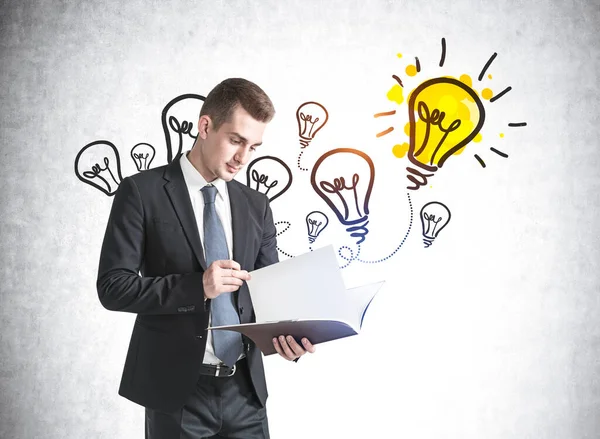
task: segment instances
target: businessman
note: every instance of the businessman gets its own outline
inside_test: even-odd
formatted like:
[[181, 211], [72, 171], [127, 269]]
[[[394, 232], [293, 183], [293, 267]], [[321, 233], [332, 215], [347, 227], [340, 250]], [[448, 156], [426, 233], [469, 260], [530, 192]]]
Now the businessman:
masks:
[[[207, 96], [200, 113], [197, 138], [191, 150], [175, 158], [170, 164], [125, 178], [115, 195], [101, 251], [97, 287], [101, 304], [109, 310], [137, 313], [118, 394], [146, 407], [146, 438], [155, 439], [224, 437], [222, 438], [269, 438], [266, 408], [267, 391], [261, 353], [250, 339], [231, 331], [207, 331], [208, 326], [253, 322], [255, 318], [247, 286], [251, 271], [277, 262], [276, 229], [267, 197], [233, 180], [261, 144], [265, 127], [275, 114], [272, 102], [262, 89], [250, 81], [234, 77], [221, 82]], [[305, 337], [299, 342], [283, 334], [272, 341], [279, 355], [290, 361], [316, 349]]]

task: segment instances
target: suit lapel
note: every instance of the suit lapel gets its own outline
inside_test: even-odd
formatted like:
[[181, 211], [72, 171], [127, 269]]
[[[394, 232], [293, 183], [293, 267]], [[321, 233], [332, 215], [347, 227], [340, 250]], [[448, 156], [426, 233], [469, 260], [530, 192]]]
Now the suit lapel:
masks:
[[181, 169], [179, 156], [169, 165], [165, 171], [164, 178], [169, 181], [164, 186], [167, 194], [177, 215], [189, 243], [195, 255], [203, 269], [207, 269], [204, 255], [197, 225], [186, 184]]
[[234, 180], [227, 183], [227, 185], [229, 194], [232, 218], [233, 246], [233, 255], [232, 259], [245, 266], [245, 262], [247, 245], [248, 232], [244, 218], [248, 215], [248, 202], [239, 185], [242, 185]]

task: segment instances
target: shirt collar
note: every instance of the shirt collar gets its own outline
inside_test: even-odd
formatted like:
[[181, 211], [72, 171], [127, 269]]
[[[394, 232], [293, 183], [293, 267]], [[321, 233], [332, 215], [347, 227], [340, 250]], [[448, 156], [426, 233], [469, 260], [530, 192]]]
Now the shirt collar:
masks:
[[[191, 163], [187, 157], [188, 151], [181, 156], [180, 163], [182, 172], [190, 193], [195, 193], [201, 190], [205, 186], [209, 184], [195, 167]], [[217, 194], [224, 200], [227, 192], [226, 183], [223, 179], [218, 178], [209, 183], [217, 188]]]

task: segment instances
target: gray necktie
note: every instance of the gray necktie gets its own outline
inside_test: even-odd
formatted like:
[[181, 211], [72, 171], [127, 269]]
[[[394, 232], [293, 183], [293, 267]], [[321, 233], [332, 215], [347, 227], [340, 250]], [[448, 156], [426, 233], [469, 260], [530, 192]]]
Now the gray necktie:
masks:
[[[201, 189], [205, 202], [203, 214], [205, 256], [207, 267], [214, 261], [229, 259], [227, 244], [223, 227], [215, 209], [215, 201], [217, 188], [211, 185], [207, 185]], [[233, 366], [242, 352], [242, 343], [241, 334], [233, 331], [219, 330], [212, 332], [215, 352], [216, 356], [228, 366]], [[232, 325], [240, 323], [234, 302], [233, 294], [228, 292], [221, 294], [211, 301], [212, 326]]]

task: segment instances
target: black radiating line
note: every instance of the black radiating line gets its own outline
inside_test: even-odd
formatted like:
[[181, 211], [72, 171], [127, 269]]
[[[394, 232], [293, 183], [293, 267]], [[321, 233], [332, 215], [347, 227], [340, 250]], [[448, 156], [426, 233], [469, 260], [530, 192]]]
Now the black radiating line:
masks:
[[416, 64], [416, 68], [417, 72], [420, 72], [421, 68], [420, 66], [420, 62], [418, 58], [419, 57], [415, 57]]
[[509, 123], [508, 126], [511, 127], [520, 127], [527, 126], [527, 123], [525, 122], [522, 122], [518, 123]]
[[486, 166], [485, 162], [476, 154], [474, 156], [478, 161], [483, 168], [487, 167]]
[[493, 147], [490, 147], [490, 150], [495, 153], [505, 158], [508, 158], [508, 156], [507, 154], [502, 152], [498, 150]]
[[445, 61], [446, 51], [446, 43], [445, 38], [442, 38], [441, 41], [442, 48], [442, 52], [440, 61], [439, 66], [442, 67]]
[[497, 95], [491, 98], [490, 101], [490, 102], [494, 102], [503, 96], [511, 90], [512, 88], [513, 87], [509, 86]]
[[490, 58], [485, 65], [482, 70], [478, 78], [479, 81], [481, 81], [487, 70], [497, 55], [496, 51]]

